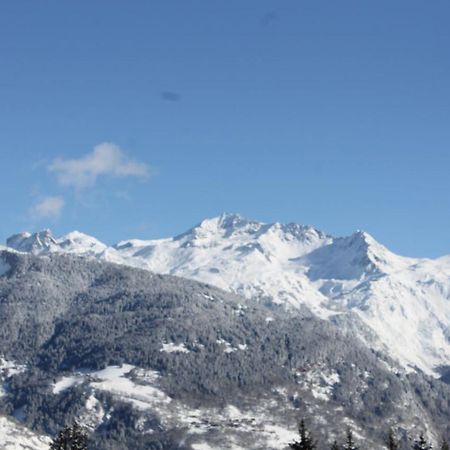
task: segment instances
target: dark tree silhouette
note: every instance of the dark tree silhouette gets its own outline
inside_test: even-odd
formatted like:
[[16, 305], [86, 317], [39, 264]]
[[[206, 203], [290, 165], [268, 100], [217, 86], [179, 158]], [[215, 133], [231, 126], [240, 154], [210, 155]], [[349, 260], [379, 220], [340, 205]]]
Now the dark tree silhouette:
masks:
[[386, 446], [388, 449], [389, 450], [397, 450], [399, 449], [399, 445], [398, 442], [395, 437], [392, 429], [390, 429], [388, 435], [386, 442]]
[[430, 450], [432, 449], [432, 445], [428, 443], [423, 434], [421, 432], [418, 438], [414, 443], [413, 446], [413, 450]]
[[350, 428], [348, 428], [347, 431], [347, 438], [343, 448], [345, 449], [343, 450], [358, 450], [358, 448], [355, 443], [353, 438], [353, 434]]
[[50, 450], [87, 450], [87, 442], [88, 440], [86, 431], [76, 422], [71, 426], [66, 427], [59, 432], [58, 436], [54, 439], [50, 445]]
[[299, 430], [300, 440], [289, 444], [289, 447], [294, 450], [315, 450], [316, 446], [310, 432], [306, 428], [304, 420], [302, 418], [299, 425]]
[[449, 444], [448, 443], [446, 439], [444, 437], [442, 440], [440, 449], [443, 450], [450, 450]]
[[339, 450], [340, 448], [340, 447], [337, 442], [335, 439], [331, 446], [331, 450]]

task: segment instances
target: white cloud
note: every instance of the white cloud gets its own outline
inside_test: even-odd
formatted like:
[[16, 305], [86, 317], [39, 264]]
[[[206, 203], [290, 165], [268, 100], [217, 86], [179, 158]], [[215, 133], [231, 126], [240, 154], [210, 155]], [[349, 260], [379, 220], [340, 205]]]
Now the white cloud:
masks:
[[93, 186], [99, 176], [128, 177], [132, 177], [147, 178], [150, 174], [150, 168], [147, 164], [128, 159], [119, 146], [112, 143], [105, 142], [95, 146], [92, 152], [78, 159], [70, 159], [66, 160], [61, 158], [54, 160], [48, 169], [56, 175], [59, 183], [64, 186], [73, 187], [78, 190]]
[[58, 196], [48, 196], [43, 199], [37, 203], [30, 209], [30, 213], [33, 218], [40, 219], [56, 219], [60, 217], [63, 207], [64, 209], [65, 202], [63, 198]]

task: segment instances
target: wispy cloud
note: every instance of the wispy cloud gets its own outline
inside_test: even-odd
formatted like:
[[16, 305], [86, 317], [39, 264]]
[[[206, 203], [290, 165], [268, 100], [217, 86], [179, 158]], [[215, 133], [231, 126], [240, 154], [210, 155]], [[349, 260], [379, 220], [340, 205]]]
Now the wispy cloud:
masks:
[[63, 198], [59, 196], [48, 196], [37, 202], [30, 210], [30, 214], [32, 218], [37, 219], [55, 219], [59, 218], [61, 214], [65, 204], [65, 202]]
[[151, 169], [149, 165], [128, 158], [119, 146], [112, 143], [105, 142], [95, 146], [92, 152], [85, 155], [78, 159], [65, 159], [59, 158], [53, 161], [48, 168], [50, 172], [55, 174], [60, 185], [80, 190], [94, 186], [98, 178], [102, 176], [146, 178], [150, 176]]

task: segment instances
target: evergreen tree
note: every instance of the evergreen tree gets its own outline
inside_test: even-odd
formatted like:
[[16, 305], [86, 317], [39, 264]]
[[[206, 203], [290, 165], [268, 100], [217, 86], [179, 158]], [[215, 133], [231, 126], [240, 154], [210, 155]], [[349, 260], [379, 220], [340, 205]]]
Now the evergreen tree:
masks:
[[299, 425], [299, 429], [300, 441], [296, 441], [289, 444], [289, 447], [294, 450], [314, 450], [316, 447], [310, 432], [306, 428], [304, 420], [302, 418]]
[[347, 431], [347, 438], [344, 446], [344, 450], [358, 450], [358, 448], [355, 443], [353, 438], [353, 434], [350, 428], [348, 428]]
[[392, 429], [390, 429], [386, 443], [386, 448], [387, 446], [388, 450], [397, 450], [399, 449], [399, 445], [397, 440], [396, 440]]
[[336, 440], [335, 439], [331, 446], [331, 450], [339, 450], [340, 448]]
[[54, 439], [50, 445], [50, 450], [87, 450], [87, 434], [85, 430], [76, 422], [71, 426], [66, 427], [59, 432], [58, 436]]
[[446, 439], [444, 437], [441, 444], [441, 450], [450, 450], [449, 444], [448, 443]]
[[414, 442], [413, 446], [413, 450], [430, 450], [432, 449], [432, 445], [428, 443], [423, 434], [424, 433], [420, 433], [419, 438]]

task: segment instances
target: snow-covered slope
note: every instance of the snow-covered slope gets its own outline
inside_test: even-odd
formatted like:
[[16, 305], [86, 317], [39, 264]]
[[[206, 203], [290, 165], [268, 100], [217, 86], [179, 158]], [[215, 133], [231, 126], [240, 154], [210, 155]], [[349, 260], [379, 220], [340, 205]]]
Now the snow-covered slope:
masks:
[[0, 375], [4, 388], [0, 406], [3, 413], [11, 413], [25, 424], [54, 435], [75, 418], [92, 431], [90, 446], [98, 450], [151, 448], [281, 450], [295, 437], [298, 418], [306, 414], [314, 434], [321, 442], [319, 448], [329, 448], [329, 443], [350, 426], [357, 437], [373, 450], [382, 449], [387, 424], [394, 424], [402, 438], [417, 435], [418, 425], [434, 443], [446, 432], [450, 410], [450, 386], [419, 374], [407, 374], [390, 358], [370, 351], [354, 334], [344, 335], [341, 328], [303, 311], [288, 314], [281, 308], [270, 308], [202, 283], [70, 255], [52, 254], [44, 257], [5, 251], [0, 256], [10, 266], [5, 275], [0, 276], [0, 313], [2, 328], [0, 335]]
[[51, 230], [45, 230], [32, 234], [28, 232], [24, 232], [16, 234], [8, 238], [6, 244], [9, 247], [22, 252], [32, 253], [37, 255], [49, 253], [70, 253], [94, 256], [99, 254], [105, 250], [107, 246], [91, 236], [75, 231], [56, 239], [52, 235]]
[[[108, 413], [96, 396], [99, 392], [112, 394], [118, 400], [132, 405], [138, 411], [144, 414], [148, 411], [156, 411], [164, 428], [184, 427], [188, 429], [193, 448], [217, 448], [218, 440], [222, 448], [244, 448], [233, 443], [242, 441], [246, 433], [254, 440], [258, 436], [258, 441], [251, 444], [247, 443], [246, 449], [263, 448], [283, 449], [297, 437], [297, 431], [281, 425], [278, 416], [280, 405], [274, 400], [280, 397], [280, 392], [274, 392], [274, 397], [269, 401], [259, 400], [258, 410], [244, 411], [230, 404], [223, 408], [195, 408], [170, 397], [159, 387], [160, 379], [158, 372], [138, 368], [124, 363], [121, 367], [109, 366], [100, 371], [83, 373], [61, 378], [54, 384], [53, 395], [59, 395], [77, 385], [83, 385], [90, 394], [86, 402], [85, 411], [81, 419], [91, 430], [103, 423]], [[328, 402], [333, 383], [326, 384], [322, 382], [323, 400]], [[214, 438], [207, 436], [214, 427], [216, 437], [212, 447], [206, 442]], [[150, 432], [154, 430], [145, 430], [145, 418], [141, 422], [142, 432]], [[309, 387], [313, 386], [319, 389], [314, 383], [308, 383]], [[282, 398], [285, 403], [289, 403], [288, 399]], [[213, 416], [214, 424], [210, 423]]]
[[363, 322], [378, 338], [372, 345], [386, 349], [406, 367], [417, 367], [429, 373], [438, 373], [439, 366], [450, 366], [450, 256], [433, 260], [405, 258], [394, 254], [366, 233], [359, 231], [348, 237], [336, 238], [321, 232], [312, 227], [295, 224], [265, 224], [248, 220], [232, 213], [206, 220], [185, 233], [173, 238], [153, 240], [130, 240], [108, 247], [95, 239], [75, 232], [55, 240], [47, 230], [34, 235], [24, 234], [14, 236], [7, 241], [7, 245], [21, 251], [43, 254], [54, 252], [68, 252], [141, 268], [160, 273], [176, 275], [201, 281], [265, 302], [297, 308], [306, 306], [321, 318], [347, 317], [342, 323], [353, 324]]
[[49, 437], [37, 435], [22, 425], [8, 417], [0, 416], [0, 428], [1, 450], [48, 450], [51, 441]]
[[[298, 307], [302, 303], [321, 313], [319, 305], [322, 297], [311, 285], [305, 275], [303, 267], [295, 263], [295, 259], [331, 242], [330, 237], [312, 228], [294, 224], [286, 225], [275, 224], [269, 225], [248, 221], [236, 215], [224, 215], [216, 218], [205, 220], [198, 226], [175, 238], [150, 241], [129, 240], [118, 243], [114, 248], [121, 261], [131, 265], [137, 265], [148, 270], [191, 278], [212, 284], [221, 288], [261, 300]], [[112, 258], [111, 252], [106, 258]]]

